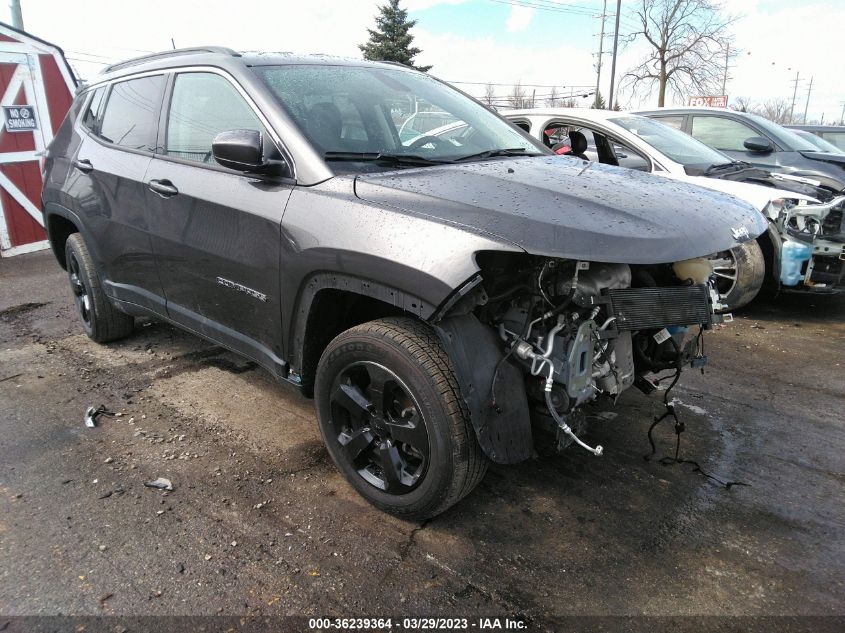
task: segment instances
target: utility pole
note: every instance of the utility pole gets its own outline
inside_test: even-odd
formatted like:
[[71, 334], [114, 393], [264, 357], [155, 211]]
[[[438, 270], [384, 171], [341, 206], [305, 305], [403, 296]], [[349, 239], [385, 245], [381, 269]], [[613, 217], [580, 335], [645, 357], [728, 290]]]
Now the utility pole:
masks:
[[797, 95], [797, 88], [799, 81], [800, 71], [796, 71], [796, 77], [794, 81], [794, 88], [792, 101], [790, 109], [789, 122], [791, 125], [794, 121], [793, 114], [794, 116], [794, 111], [795, 103]]
[[842, 106], [842, 112], [840, 116], [840, 121], [839, 126], [845, 125], [845, 101], [843, 101]]
[[721, 94], [726, 96], [726, 85], [728, 73], [729, 62], [730, 46], [729, 42], [726, 46], [725, 59], [725, 64]]
[[809, 85], [805, 104], [805, 108], [803, 116], [803, 124], [806, 125], [807, 123], [807, 119], [808, 107], [811, 93], [813, 84], [813, 75], [811, 78]]
[[614, 105], [614, 88], [616, 68], [618, 44], [619, 29], [621, 9], [621, 0], [617, 0], [615, 23], [614, 39], [612, 57], [611, 73], [609, 94], [608, 103], [608, 109], [612, 110]]
[[10, 8], [12, 20], [12, 26], [19, 30], [24, 30], [24, 27], [20, 2], [20, 0], [10, 0]]
[[597, 68], [596, 93], [594, 100], [594, 105], [596, 105], [600, 89], [600, 83], [602, 63], [603, 53], [603, 44], [605, 32], [606, 12], [607, 0], [604, 0], [601, 21], [601, 31], [599, 45]]

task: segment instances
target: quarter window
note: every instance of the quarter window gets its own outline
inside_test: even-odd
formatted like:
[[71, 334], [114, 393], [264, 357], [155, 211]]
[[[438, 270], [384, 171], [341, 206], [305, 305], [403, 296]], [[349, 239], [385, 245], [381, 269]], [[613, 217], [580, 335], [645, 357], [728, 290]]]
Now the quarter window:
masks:
[[692, 136], [700, 141], [713, 148], [725, 151], [745, 151], [744, 142], [748, 138], [761, 136], [758, 132], [742, 123], [731, 119], [713, 116], [694, 116], [692, 123]]
[[104, 101], [105, 87], [101, 87], [96, 90], [90, 100], [83, 116], [82, 121], [83, 126], [95, 133], [102, 115], [102, 108]]
[[233, 130], [254, 130], [260, 132], [266, 145], [269, 141], [266, 129], [260, 122], [254, 111], [228, 80], [219, 75], [211, 73], [183, 73], [176, 76], [170, 107], [165, 152], [168, 156], [208, 164], [214, 163], [212, 155], [212, 140], [221, 132]]
[[99, 135], [106, 141], [128, 148], [151, 151], [155, 149], [158, 123], [158, 109], [164, 84], [164, 76], [159, 75], [135, 79], [114, 84], [107, 100]]

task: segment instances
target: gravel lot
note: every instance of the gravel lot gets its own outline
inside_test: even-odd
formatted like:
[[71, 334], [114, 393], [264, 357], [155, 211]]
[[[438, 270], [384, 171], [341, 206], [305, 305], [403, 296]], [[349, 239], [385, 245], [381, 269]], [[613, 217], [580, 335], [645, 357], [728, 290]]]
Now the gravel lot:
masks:
[[[616, 408], [597, 407], [588, 439], [606, 446], [602, 459], [574, 449], [560, 456], [538, 441], [536, 458], [518, 467], [493, 467], [475, 493], [444, 515], [423, 524], [400, 521], [371, 508], [338, 476], [321, 444], [311, 402], [279, 384], [252, 363], [161, 323], [140, 321], [133, 338], [102, 347], [86, 339], [76, 321], [64, 275], [48, 251], [0, 261], [0, 615], [335, 615], [339, 616], [521, 614], [538, 630], [556, 630], [557, 617], [569, 615], [648, 615], [845, 616], [845, 380], [845, 299], [795, 296], [751, 308], [706, 339], [711, 362], [704, 375], [686, 371], [676, 394], [686, 426], [680, 453], [717, 476], [752, 484], [725, 490], [684, 466], [645, 461], [647, 427], [661, 408], [658, 394], [625, 393]], [[120, 414], [91, 429], [83, 426], [84, 409], [102, 404]], [[659, 456], [672, 453], [675, 433], [667, 422], [655, 431]], [[173, 493], [144, 488], [142, 482], [169, 477]]]

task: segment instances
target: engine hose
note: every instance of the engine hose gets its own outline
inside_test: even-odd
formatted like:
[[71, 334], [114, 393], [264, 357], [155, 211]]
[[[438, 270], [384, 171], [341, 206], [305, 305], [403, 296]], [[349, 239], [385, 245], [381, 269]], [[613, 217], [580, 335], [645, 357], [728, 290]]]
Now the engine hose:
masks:
[[492, 303], [500, 301], [508, 298], [515, 294], [521, 290], [531, 292], [531, 287], [524, 283], [520, 283], [496, 295], [488, 296], [488, 303]]
[[595, 448], [591, 447], [578, 438], [566, 422], [557, 412], [553, 404], [550, 389], [545, 394], [546, 403], [550, 413], [560, 429], [576, 442], [580, 446], [597, 457], [603, 455], [603, 447], [598, 444]]

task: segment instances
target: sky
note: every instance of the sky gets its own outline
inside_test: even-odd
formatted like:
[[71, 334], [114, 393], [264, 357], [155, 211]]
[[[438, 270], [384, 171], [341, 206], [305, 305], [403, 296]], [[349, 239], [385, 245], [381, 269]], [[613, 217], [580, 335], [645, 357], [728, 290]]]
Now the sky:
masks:
[[[240, 50], [273, 50], [361, 57], [357, 45], [367, 40], [366, 28], [373, 26], [379, 0], [202, 0], [21, 0], [26, 31], [61, 46], [82, 78], [92, 77], [107, 63], [149, 52], [178, 47], [217, 44]], [[416, 63], [433, 65], [432, 73], [479, 97], [488, 81], [496, 84], [497, 96], [504, 97], [517, 80], [540, 99], [555, 86], [558, 93], [580, 94], [594, 89], [603, 0], [517, 0], [524, 4], [516, 7], [507, 0], [404, 0], [402, 4], [416, 21], [415, 44], [423, 50]], [[795, 76], [799, 74], [795, 113], [802, 116], [811, 76], [813, 81], [808, 110], [808, 119], [838, 120], [845, 97], [845, 82], [837, 46], [845, 16], [844, 0], [723, 0], [727, 12], [738, 18], [732, 28], [739, 53], [732, 61], [726, 91], [732, 100], [740, 96], [759, 102], [781, 98], [792, 101]], [[644, 44], [635, 42], [619, 50], [616, 80], [642, 57]], [[612, 14], [606, 24], [601, 90], [606, 97], [609, 86], [613, 23]], [[621, 94], [619, 103], [626, 108], [656, 106], [656, 96]], [[624, 34], [634, 23], [631, 10], [640, 0], [623, 0], [620, 31]], [[11, 23], [7, 7], [0, 10], [0, 19]], [[615, 11], [615, 0], [608, 0], [608, 13]], [[578, 102], [587, 105], [592, 98], [579, 98]]]

